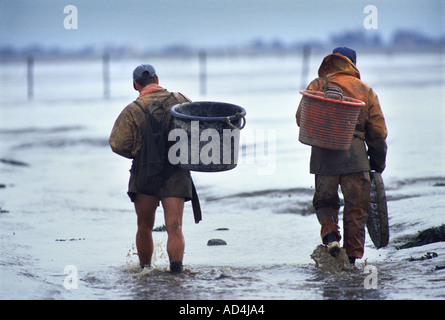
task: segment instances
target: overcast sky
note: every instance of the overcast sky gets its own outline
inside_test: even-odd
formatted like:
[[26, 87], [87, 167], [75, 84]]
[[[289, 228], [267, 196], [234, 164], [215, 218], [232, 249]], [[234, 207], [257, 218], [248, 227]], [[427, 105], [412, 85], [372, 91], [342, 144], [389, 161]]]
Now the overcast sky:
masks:
[[[396, 29], [416, 30], [425, 34], [436, 37], [445, 33], [445, 1], [441, 0], [336, 0], [187, 0], [13, 0], [0, 0], [0, 46], [10, 46], [21, 48], [37, 44], [45, 47], [78, 48], [91, 45], [120, 44], [135, 45], [143, 49], [150, 48], [155, 49], [174, 44], [184, 44], [196, 47], [242, 45], [256, 39], [267, 41], [279, 40], [288, 43], [303, 41], [324, 41], [334, 34], [338, 34], [347, 30], [363, 30], [370, 33], [377, 31], [365, 29], [362, 22], [369, 15], [363, 12], [366, 5], [374, 5], [377, 10], [378, 33], [387, 41]], [[74, 5], [77, 9], [78, 29], [64, 29], [64, 21], [68, 15], [63, 9], [68, 5]]]

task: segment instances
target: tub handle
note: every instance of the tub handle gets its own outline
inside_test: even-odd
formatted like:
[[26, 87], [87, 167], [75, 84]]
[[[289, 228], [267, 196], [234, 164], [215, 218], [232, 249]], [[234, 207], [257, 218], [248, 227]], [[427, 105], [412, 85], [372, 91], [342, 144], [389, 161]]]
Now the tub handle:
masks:
[[242, 119], [242, 123], [240, 127], [238, 127], [232, 124], [230, 120], [230, 116], [226, 117], [226, 121], [228, 125], [234, 129], [238, 129], [241, 130], [245, 127], [246, 121], [244, 115], [238, 112], [234, 114], [236, 115], [234, 116], [240, 116]]

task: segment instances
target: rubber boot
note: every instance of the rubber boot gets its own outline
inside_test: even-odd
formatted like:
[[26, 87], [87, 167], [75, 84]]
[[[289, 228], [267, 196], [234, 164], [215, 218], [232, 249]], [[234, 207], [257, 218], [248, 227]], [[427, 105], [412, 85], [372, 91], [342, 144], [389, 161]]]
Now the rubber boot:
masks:
[[170, 272], [174, 274], [178, 274], [182, 273], [183, 269], [183, 265], [182, 262], [178, 261], [179, 262], [171, 262], [170, 265]]

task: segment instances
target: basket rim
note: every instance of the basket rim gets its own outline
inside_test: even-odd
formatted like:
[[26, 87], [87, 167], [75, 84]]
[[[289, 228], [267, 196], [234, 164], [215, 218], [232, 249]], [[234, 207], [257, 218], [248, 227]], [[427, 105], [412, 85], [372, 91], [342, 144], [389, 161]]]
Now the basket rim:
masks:
[[365, 106], [365, 102], [364, 102], [360, 100], [349, 97], [343, 97], [343, 100], [334, 99], [328, 98], [323, 95], [326, 93], [322, 92], [313, 90], [303, 90], [299, 92], [305, 97], [312, 98], [323, 101], [340, 104], [354, 106], [361, 106], [359, 107]]

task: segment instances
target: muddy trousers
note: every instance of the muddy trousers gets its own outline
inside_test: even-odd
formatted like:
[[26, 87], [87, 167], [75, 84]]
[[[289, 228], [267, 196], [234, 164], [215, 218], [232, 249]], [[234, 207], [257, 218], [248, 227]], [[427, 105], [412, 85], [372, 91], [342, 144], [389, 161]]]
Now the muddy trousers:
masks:
[[369, 172], [359, 172], [339, 175], [315, 175], [315, 186], [316, 188], [313, 200], [313, 205], [316, 211], [317, 217], [321, 225], [321, 237], [324, 244], [327, 244], [326, 235], [331, 232], [335, 233], [339, 242], [341, 239], [338, 223], [338, 214], [340, 207], [340, 200], [338, 194], [339, 184], [344, 197], [343, 224], [343, 228], [344, 238], [343, 245], [349, 257], [362, 258], [364, 253], [365, 233], [365, 227], [370, 199], [370, 177]]

